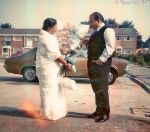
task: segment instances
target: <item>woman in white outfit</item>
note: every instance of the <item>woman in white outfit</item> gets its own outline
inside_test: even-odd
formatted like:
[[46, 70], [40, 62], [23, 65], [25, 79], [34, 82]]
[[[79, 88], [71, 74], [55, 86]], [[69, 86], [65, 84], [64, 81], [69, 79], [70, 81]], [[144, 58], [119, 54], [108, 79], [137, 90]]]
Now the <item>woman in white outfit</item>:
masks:
[[66, 107], [64, 93], [63, 88], [61, 88], [58, 84], [58, 74], [60, 70], [61, 65], [59, 64], [61, 63], [65, 66], [68, 71], [71, 71], [71, 65], [67, 63], [61, 55], [60, 53], [58, 40], [57, 39], [54, 35], [56, 33], [57, 29], [57, 22], [55, 19], [51, 18], [46, 18], [43, 24], [43, 26], [40, 32], [39, 41], [37, 46], [36, 61], [36, 73], [39, 80], [40, 91], [41, 103], [41, 112], [43, 117], [50, 120], [56, 120], [65, 116], [66, 116], [67, 112]]

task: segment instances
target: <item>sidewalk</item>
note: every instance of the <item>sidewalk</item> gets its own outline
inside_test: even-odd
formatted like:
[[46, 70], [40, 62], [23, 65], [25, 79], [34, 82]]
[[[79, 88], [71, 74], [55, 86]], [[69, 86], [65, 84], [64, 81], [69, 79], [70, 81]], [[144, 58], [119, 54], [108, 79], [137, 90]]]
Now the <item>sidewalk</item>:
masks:
[[147, 68], [143, 66], [137, 65], [130, 63], [128, 66], [129, 71], [127, 72], [130, 76], [134, 78], [134, 82], [135, 81], [140, 84], [143, 85], [141, 86], [147, 88], [144, 90], [149, 91], [150, 91], [150, 68]]

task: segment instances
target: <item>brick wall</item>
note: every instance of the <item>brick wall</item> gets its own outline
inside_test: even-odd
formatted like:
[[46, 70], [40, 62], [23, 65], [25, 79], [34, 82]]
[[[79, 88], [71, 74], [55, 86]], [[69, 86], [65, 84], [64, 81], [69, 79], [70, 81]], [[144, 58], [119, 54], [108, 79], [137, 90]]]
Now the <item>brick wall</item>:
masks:
[[2, 48], [4, 37], [0, 36], [0, 58], [2, 58]]
[[[22, 36], [22, 39], [18, 41], [16, 41], [12, 36], [11, 39], [11, 54], [14, 55], [19, 51], [21, 51], [23, 48], [24, 50], [24, 48], [26, 41], [26, 37]], [[5, 37], [1, 36], [0, 37], [0, 58], [2, 58], [2, 49], [3, 43], [5, 39]], [[33, 38], [32, 44], [33, 48], [37, 46], [37, 41]]]

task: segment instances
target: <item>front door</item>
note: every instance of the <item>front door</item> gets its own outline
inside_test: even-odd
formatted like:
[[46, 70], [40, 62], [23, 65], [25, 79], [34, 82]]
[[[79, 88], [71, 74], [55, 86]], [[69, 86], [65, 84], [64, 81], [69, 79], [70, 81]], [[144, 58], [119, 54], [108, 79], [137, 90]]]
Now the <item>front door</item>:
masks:
[[3, 58], [7, 58], [11, 57], [11, 47], [9, 46], [3, 46], [2, 49], [2, 56]]

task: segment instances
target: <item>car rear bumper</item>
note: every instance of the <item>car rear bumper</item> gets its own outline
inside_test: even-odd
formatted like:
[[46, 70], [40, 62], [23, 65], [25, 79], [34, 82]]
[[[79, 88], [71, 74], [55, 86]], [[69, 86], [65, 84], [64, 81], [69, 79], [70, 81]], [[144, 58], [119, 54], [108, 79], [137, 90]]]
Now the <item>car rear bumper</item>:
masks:
[[123, 70], [121, 74], [123, 74], [120, 76], [122, 76], [127, 73], [129, 72], [129, 68], [128, 64], [124, 70]]
[[3, 65], [4, 68], [7, 68], [7, 65]]
[[130, 71], [129, 66], [128, 64], [125, 69], [126, 74], [128, 71]]

